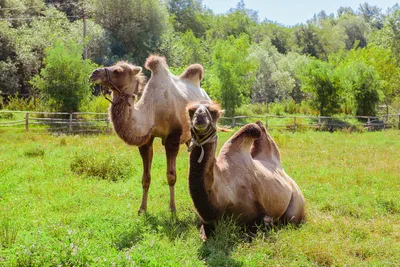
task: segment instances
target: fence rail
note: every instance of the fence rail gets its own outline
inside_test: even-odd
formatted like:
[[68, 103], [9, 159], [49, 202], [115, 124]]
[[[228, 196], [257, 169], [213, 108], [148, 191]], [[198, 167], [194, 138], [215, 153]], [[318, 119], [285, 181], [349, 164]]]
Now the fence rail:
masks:
[[[284, 116], [278, 115], [268, 115], [221, 117], [221, 124], [234, 127], [243, 125], [258, 120], [264, 122], [267, 128], [286, 128], [287, 130], [296, 131], [300, 129], [308, 128], [331, 131], [337, 129], [362, 127], [368, 130], [382, 130], [390, 128], [395, 128], [400, 129], [400, 114], [390, 114], [379, 116], [343, 116], [339, 117], [294, 115], [288, 115]], [[71, 113], [59, 112], [40, 112], [12, 111], [0, 110], [0, 127], [10, 127], [25, 126], [26, 131], [29, 131], [32, 125], [39, 127], [43, 126], [46, 130], [51, 131], [72, 133], [79, 132], [110, 132], [111, 128], [110, 121], [107, 113], [83, 112], [75, 112]]]
[[30, 131], [31, 126], [45, 127], [43, 128], [49, 131], [71, 133], [82, 132], [110, 132], [111, 130], [109, 118], [107, 113], [83, 112], [75, 112], [71, 113], [59, 112], [40, 112], [10, 111], [2, 110], [0, 113], [0, 127], [8, 127], [25, 126], [26, 131]]
[[283, 116], [279, 115], [248, 116], [221, 117], [222, 124], [234, 127], [238, 126], [242, 126], [255, 120], [263, 121], [268, 129], [269, 127], [276, 128], [286, 128], [295, 131], [300, 127], [303, 128], [315, 128], [319, 130], [328, 130], [362, 127], [368, 130], [379, 130], [391, 128], [395, 128], [400, 129], [400, 114], [387, 114], [389, 115], [375, 116], [336, 116], [332, 117], [326, 116], [316, 116], [294, 115], [287, 115]]

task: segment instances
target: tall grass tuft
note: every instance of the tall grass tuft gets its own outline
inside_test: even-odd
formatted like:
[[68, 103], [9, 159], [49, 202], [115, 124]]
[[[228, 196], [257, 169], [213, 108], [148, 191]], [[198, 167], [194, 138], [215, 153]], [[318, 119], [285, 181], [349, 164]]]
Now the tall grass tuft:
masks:
[[10, 247], [15, 243], [18, 233], [18, 227], [14, 224], [10, 218], [4, 217], [0, 219], [0, 248], [2, 247], [6, 248]]
[[45, 153], [44, 149], [43, 149], [40, 147], [34, 147], [36, 148], [31, 148], [24, 151], [24, 156], [29, 157], [43, 157]]
[[100, 154], [93, 152], [82, 152], [75, 155], [70, 166], [71, 170], [75, 173], [79, 175], [86, 175], [92, 177], [108, 180], [115, 181], [121, 180], [129, 177], [133, 170], [132, 165], [128, 158], [121, 155], [109, 154]]

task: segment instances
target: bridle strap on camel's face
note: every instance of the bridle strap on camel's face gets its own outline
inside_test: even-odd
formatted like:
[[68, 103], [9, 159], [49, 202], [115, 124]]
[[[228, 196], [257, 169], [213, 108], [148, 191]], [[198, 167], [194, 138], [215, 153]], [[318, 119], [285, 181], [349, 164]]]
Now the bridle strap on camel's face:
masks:
[[119, 94], [119, 97], [125, 97], [125, 101], [128, 106], [130, 107], [132, 105], [128, 102], [128, 98], [134, 98], [134, 95], [131, 95], [121, 91], [112, 81], [110, 78], [109, 70], [106, 66], [104, 69], [104, 70], [106, 74], [106, 82], [104, 86], [103, 87], [102, 93], [106, 100], [107, 100], [112, 104], [116, 104], [112, 100], [107, 97], [108, 96], [106, 95], [111, 93], [108, 91], [108, 87], [109, 83]]
[[204, 150], [203, 145], [207, 143], [212, 143], [216, 142], [218, 138], [217, 133], [217, 131], [216, 122], [214, 122], [210, 113], [208, 109], [206, 107], [206, 113], [209, 118], [210, 122], [211, 122], [206, 132], [200, 136], [196, 130], [196, 129], [193, 124], [193, 121], [191, 121], [190, 129], [193, 137], [192, 137], [191, 141], [192, 143], [190, 147], [189, 145], [188, 152], [191, 152], [195, 146], [197, 146], [201, 148], [201, 153], [197, 163], [201, 163], [203, 159], [204, 155]]

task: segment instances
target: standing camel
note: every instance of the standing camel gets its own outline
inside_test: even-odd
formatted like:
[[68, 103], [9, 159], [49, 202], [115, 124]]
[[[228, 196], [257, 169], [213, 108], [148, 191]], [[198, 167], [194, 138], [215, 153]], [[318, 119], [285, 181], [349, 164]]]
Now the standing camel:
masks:
[[280, 164], [280, 154], [277, 146], [260, 121], [255, 123], [245, 125], [226, 142], [220, 151], [219, 156], [215, 158], [217, 143], [217, 136], [216, 123], [221, 113], [219, 107], [214, 104], [194, 104], [188, 108], [191, 121], [192, 144], [190, 158], [189, 185], [190, 193], [198, 213], [202, 220], [202, 236], [205, 241], [207, 230], [212, 229], [213, 222], [225, 214], [230, 216], [242, 223], [251, 223], [259, 221], [269, 224], [279, 221], [285, 223], [299, 224], [305, 217], [305, 201], [298, 185], [285, 173]]
[[170, 208], [171, 212], [176, 212], [174, 192], [174, 186], [176, 182], [176, 159], [180, 144], [186, 143], [190, 138], [190, 125], [186, 109], [187, 103], [195, 101], [204, 101], [211, 102], [210, 98], [200, 86], [200, 82], [203, 76], [203, 67], [198, 64], [191, 65], [179, 76], [172, 75], [164, 58], [153, 55], [146, 60], [145, 66], [152, 74], [142, 93], [140, 100], [135, 103], [135, 95], [143, 85], [143, 79], [142, 68], [123, 62], [119, 62], [113, 66], [97, 69], [90, 76], [91, 81], [109, 88], [112, 93], [112, 98], [109, 113], [114, 129], [118, 136], [128, 144], [139, 147], [139, 151], [142, 158], [143, 167], [142, 182], [143, 191], [141, 204], [138, 213], [146, 212], [149, 187], [151, 182], [151, 169], [153, 154], [153, 141], [155, 137], [161, 138], [166, 151], [167, 165], [167, 178], [170, 190]]

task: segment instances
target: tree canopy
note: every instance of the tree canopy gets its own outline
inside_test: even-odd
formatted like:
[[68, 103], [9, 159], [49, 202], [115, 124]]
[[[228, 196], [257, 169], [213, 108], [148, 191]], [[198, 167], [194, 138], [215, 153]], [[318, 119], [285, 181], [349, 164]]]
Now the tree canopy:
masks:
[[[141, 66], [149, 54], [159, 54], [165, 56], [172, 70], [178, 72], [193, 63], [203, 64], [205, 69], [204, 87], [212, 97], [219, 101], [229, 114], [234, 114], [237, 107], [245, 103], [266, 103], [290, 100], [299, 103], [310, 103], [321, 114], [330, 114], [340, 112], [354, 114], [375, 114], [378, 103], [390, 104], [400, 100], [400, 41], [400, 7], [396, 5], [386, 11], [364, 2], [355, 10], [348, 7], [338, 7], [336, 15], [320, 11], [306, 22], [289, 27], [260, 17], [257, 12], [247, 8], [244, 1], [239, 1], [236, 7], [223, 14], [215, 14], [199, 0], [150, 0], [146, 1], [128, 0], [90, 0], [86, 1], [30, 0], [6, 0], [0, 2], [0, 14], [3, 19], [0, 23], [0, 90], [4, 96], [15, 94], [30, 95], [44, 94], [44, 89], [39, 90], [38, 77], [49, 82], [46, 72], [50, 71], [50, 63], [55, 60], [51, 51], [57, 51], [62, 58], [74, 41], [81, 50], [86, 45], [88, 59], [99, 65], [109, 65], [119, 60], [126, 60]], [[86, 37], [83, 36], [84, 18], [86, 25]]]

